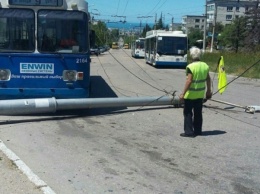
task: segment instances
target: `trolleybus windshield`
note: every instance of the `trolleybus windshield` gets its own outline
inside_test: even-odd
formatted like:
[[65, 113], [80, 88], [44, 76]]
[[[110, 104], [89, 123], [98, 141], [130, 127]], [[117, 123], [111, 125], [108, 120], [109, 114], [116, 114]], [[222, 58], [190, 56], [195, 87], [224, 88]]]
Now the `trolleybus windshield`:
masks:
[[34, 39], [35, 35], [35, 27], [34, 23], [35, 19], [33, 11], [28, 9], [0, 9], [0, 51], [2, 52], [6, 52], [10, 51], [15, 52], [33, 52], [35, 49], [35, 43]]
[[162, 36], [164, 37], [159, 36], [158, 39], [158, 43], [157, 52], [158, 54], [169, 55], [182, 55], [187, 54], [187, 38], [185, 37], [168, 37]]
[[140, 41], [136, 41], [136, 48], [141, 49], [145, 48], [144, 47], [144, 40]]
[[30, 6], [62, 6], [63, 2], [63, 0], [9, 0], [9, 4], [11, 5], [15, 5]]
[[38, 13], [38, 33], [37, 31], [38, 37], [38, 48], [39, 52], [45, 52], [74, 53], [83, 53], [88, 51], [87, 42], [87, 16], [85, 13], [77, 11], [71, 11], [49, 10], [40, 10]]

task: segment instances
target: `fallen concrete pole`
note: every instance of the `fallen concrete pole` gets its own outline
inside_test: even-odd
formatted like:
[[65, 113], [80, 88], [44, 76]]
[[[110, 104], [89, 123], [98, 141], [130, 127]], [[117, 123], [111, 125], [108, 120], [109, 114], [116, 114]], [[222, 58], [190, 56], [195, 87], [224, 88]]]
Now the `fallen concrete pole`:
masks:
[[29, 114], [44, 113], [48, 113], [55, 112], [59, 110], [69, 110], [94, 108], [117, 107], [129, 107], [155, 106], [172, 105], [175, 107], [179, 107], [181, 104], [178, 96], [171, 97], [167, 96], [161, 97], [139, 97], [105, 98], [96, 98], [62, 99], [49, 98], [29, 99], [2, 100], [0, 102], [0, 115], [18, 115]]

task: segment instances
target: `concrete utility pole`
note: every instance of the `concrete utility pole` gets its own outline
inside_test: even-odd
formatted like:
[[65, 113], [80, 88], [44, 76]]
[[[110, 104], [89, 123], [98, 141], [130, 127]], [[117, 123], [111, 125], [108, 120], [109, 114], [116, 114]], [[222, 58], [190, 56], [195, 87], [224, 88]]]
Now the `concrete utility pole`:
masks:
[[207, 51], [206, 50], [206, 34], [207, 20], [207, 0], [205, 0], [205, 12], [204, 27], [203, 42], [203, 52]]
[[174, 19], [173, 15], [169, 13], [168, 14], [172, 16], [171, 23], [171, 31], [173, 31]]
[[157, 20], [157, 14], [155, 14], [155, 21], [154, 30], [156, 30]]
[[215, 28], [216, 24], [217, 10], [217, 3], [215, 3], [214, 17], [213, 24], [213, 29], [212, 33], [211, 46], [210, 52], [213, 52], [214, 39], [215, 35]]
[[49, 98], [27, 99], [5, 100], [0, 100], [0, 115], [12, 115], [44, 113], [48, 113], [55, 112], [59, 110], [86, 109], [91, 108], [119, 107], [125, 107], [144, 106], [153, 106], [172, 105], [175, 107], [180, 107], [182, 103], [179, 98], [180, 97], [174, 96], [159, 96], [157, 97], [132, 97], [110, 98], [93, 98], [71, 99], [61, 99]]

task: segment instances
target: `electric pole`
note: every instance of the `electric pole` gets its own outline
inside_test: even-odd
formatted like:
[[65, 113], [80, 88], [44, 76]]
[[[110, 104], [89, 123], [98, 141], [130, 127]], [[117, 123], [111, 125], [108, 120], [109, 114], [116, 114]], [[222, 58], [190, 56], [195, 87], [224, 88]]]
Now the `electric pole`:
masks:
[[207, 20], [207, 0], [205, 0], [205, 12], [204, 27], [203, 42], [203, 52], [207, 51], [206, 50], [206, 34]]

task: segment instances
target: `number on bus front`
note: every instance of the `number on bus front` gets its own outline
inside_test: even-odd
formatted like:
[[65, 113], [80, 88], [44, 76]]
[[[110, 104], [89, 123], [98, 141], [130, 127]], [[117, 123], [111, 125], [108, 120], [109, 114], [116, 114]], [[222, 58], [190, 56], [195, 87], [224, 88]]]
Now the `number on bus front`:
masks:
[[87, 63], [88, 62], [87, 58], [77, 58], [76, 61], [76, 63]]

